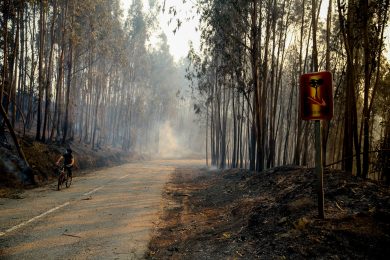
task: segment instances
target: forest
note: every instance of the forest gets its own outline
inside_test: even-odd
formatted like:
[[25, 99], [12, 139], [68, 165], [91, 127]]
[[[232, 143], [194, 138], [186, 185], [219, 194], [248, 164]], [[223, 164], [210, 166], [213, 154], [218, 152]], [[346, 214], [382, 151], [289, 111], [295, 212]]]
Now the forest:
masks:
[[[157, 15], [160, 9], [158, 4], [151, 1], [148, 9], [143, 8], [144, 4], [141, 0], [133, 1], [128, 10], [123, 10], [120, 0], [112, 1], [99, 0], [81, 1], [41, 0], [43, 1], [7, 0], [1, 2], [1, 18], [2, 29], [0, 39], [1, 76], [0, 93], [1, 107], [0, 132], [4, 136], [7, 131], [15, 139], [29, 134], [41, 143], [86, 144], [95, 150], [107, 146], [120, 148], [124, 151], [136, 151], [147, 154], [157, 154], [164, 151], [159, 151], [160, 128], [168, 127], [173, 133], [177, 128], [184, 129], [183, 133], [177, 139], [187, 139], [197, 131], [186, 131], [192, 128], [192, 110], [186, 97], [185, 60], [175, 62], [169, 51], [166, 36], [161, 32], [158, 36], [158, 43], [152, 46], [150, 42], [151, 33], [158, 31]], [[19, 148], [19, 156], [24, 157], [23, 151]]]
[[[172, 1], [148, 1], [149, 9], [143, 8], [145, 1], [133, 0], [129, 9], [123, 12], [119, 1], [91, 0], [82, 1], [68, 0], [3, 0], [0, 5], [1, 12], [0, 57], [1, 72], [0, 91], [0, 136], [8, 131], [18, 145], [17, 138], [29, 134], [42, 143], [84, 143], [94, 149], [109, 146], [142, 153], [158, 153], [161, 131], [168, 125], [174, 129], [175, 138], [184, 139], [198, 150], [203, 149], [207, 164], [223, 168], [245, 168], [259, 172], [280, 165], [314, 165], [314, 138], [313, 121], [302, 121], [299, 115], [299, 79], [302, 74], [317, 71], [330, 71], [333, 76], [334, 116], [331, 121], [321, 121], [323, 165], [341, 169], [362, 177], [389, 181], [390, 115], [387, 110], [390, 106], [390, 71], [388, 38], [389, 0], [338, 0], [334, 1], [302, 0], [207, 0], [190, 1], [200, 21], [197, 28], [201, 33], [201, 50], [191, 48], [187, 59], [175, 63], [169, 51], [166, 35], [159, 34], [159, 44], [151, 46], [150, 35], [157, 27], [157, 12], [168, 12], [176, 23], [178, 31], [185, 19], [180, 18]], [[23, 158], [23, 151], [18, 147], [19, 155]], [[194, 131], [198, 124], [202, 131]], [[195, 120], [192, 111], [198, 116]]]
[[333, 1], [303, 0], [231, 0], [225, 1], [216, 0], [212, 1], [198, 1], [194, 6], [200, 15], [200, 28], [202, 35], [202, 48], [200, 52], [193, 50], [189, 55], [193, 69], [188, 75], [197, 94], [195, 109], [207, 126], [207, 157], [211, 164], [221, 167], [244, 168], [259, 171], [279, 165], [314, 165], [314, 133], [312, 121], [302, 121], [299, 114], [299, 79], [302, 74], [320, 71], [330, 71], [333, 76], [334, 116], [331, 121], [321, 121], [323, 165], [341, 169], [364, 178], [389, 180], [389, 141], [390, 135], [389, 92], [390, 80], [388, 38], [389, 0], [372, 1], [364, 0]]

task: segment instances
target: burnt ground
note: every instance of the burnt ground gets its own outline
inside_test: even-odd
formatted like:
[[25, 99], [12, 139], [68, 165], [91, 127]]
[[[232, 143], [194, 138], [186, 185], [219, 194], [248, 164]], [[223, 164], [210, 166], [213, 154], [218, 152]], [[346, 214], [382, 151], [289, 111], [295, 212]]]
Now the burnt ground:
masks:
[[316, 187], [317, 182], [312, 169], [292, 166], [272, 169], [261, 173], [253, 173], [242, 170], [213, 171], [205, 169], [201, 170], [183, 168], [177, 170], [165, 188], [163, 210], [146, 255], [147, 259], [306, 259], [388, 259], [390, 252], [390, 189], [377, 183], [356, 178], [340, 171], [325, 171], [324, 181], [325, 193], [325, 221], [318, 218]]

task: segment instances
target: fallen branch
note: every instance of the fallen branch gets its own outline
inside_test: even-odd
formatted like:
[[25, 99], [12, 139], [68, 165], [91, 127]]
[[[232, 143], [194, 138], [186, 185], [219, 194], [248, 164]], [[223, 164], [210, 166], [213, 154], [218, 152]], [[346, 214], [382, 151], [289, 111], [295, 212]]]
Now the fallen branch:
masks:
[[62, 235], [76, 238], [81, 238], [81, 237], [76, 235], [68, 234], [63, 233]]

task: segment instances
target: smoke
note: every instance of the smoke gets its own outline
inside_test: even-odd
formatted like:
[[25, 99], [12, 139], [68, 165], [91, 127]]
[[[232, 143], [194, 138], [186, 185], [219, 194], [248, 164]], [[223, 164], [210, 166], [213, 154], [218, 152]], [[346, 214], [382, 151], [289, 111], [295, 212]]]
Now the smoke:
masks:
[[211, 171], [219, 171], [220, 170], [217, 166], [211, 165], [213, 166], [209, 166], [208, 169]]
[[169, 121], [164, 122], [159, 129], [158, 153], [156, 157], [164, 159], [169, 159], [188, 158], [199, 157], [198, 153], [192, 150], [191, 147], [192, 145], [188, 137], [188, 133], [183, 132], [176, 129], [172, 125]]
[[159, 138], [159, 149], [158, 156], [162, 158], [167, 158], [176, 157], [179, 153], [180, 155], [180, 145], [179, 145], [172, 128], [169, 122], [167, 121], [160, 127]]

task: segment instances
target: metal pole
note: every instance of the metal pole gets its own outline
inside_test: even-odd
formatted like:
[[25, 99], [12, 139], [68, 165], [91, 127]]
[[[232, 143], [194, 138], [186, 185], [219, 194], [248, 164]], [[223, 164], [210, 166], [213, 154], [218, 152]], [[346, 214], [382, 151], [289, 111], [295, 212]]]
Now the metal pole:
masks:
[[321, 125], [320, 120], [315, 120], [315, 151], [316, 149], [315, 158], [316, 170], [316, 174], [318, 177], [318, 212], [320, 219], [324, 219], [324, 200], [323, 179], [323, 173], [322, 158], [321, 137]]

